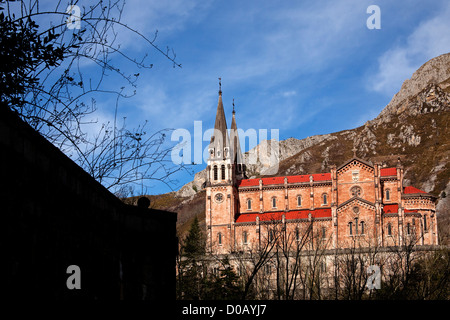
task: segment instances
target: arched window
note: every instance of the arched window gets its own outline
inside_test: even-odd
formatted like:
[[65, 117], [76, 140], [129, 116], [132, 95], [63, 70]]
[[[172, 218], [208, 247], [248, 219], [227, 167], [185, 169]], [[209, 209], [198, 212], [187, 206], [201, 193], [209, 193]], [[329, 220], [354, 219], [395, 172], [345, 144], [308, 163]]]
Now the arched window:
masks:
[[297, 228], [296, 227], [295, 232], [296, 241], [299, 241], [300, 239], [299, 229]]
[[225, 180], [226, 174], [225, 169], [225, 165], [221, 165], [221, 176], [222, 180]]
[[242, 235], [243, 243], [243, 244], [247, 244], [248, 242], [248, 235], [247, 231], [244, 231]]
[[326, 263], [325, 261], [321, 261], [320, 264], [320, 268], [321, 272], [326, 272]]
[[355, 235], [358, 235], [358, 218], [355, 218]]
[[276, 204], [277, 200], [276, 197], [273, 197], [272, 200], [272, 208], [276, 208], [277, 207]]
[[221, 245], [222, 245], [222, 235], [219, 231], [218, 236], [218, 244]]
[[270, 275], [271, 273], [271, 265], [267, 263], [264, 265], [264, 271], [266, 275]]
[[365, 234], [365, 222], [363, 221], [361, 221], [360, 225], [361, 223], [361, 234]]
[[326, 239], [326, 228], [324, 227], [322, 227], [322, 239]]
[[386, 189], [385, 194], [386, 201], [390, 201], [390, 189]]
[[409, 222], [408, 221], [407, 226], [406, 230], [407, 228], [406, 232], [407, 230], [407, 235], [410, 235], [411, 233], [411, 226]]
[[424, 231], [427, 231], [427, 217], [428, 216], [424, 215]]
[[251, 210], [252, 208], [252, 200], [251, 199], [247, 199], [247, 210]]
[[214, 176], [214, 180], [217, 181], [218, 179], [218, 169], [217, 165], [214, 165], [213, 170]]
[[349, 235], [353, 235], [353, 223], [351, 222], [348, 223], [349, 229]]
[[328, 201], [327, 195], [325, 192], [322, 196], [323, 200], [323, 205], [326, 205], [328, 203], [327, 199]]
[[388, 236], [392, 236], [392, 227], [391, 223], [388, 223], [387, 226], [387, 230]]
[[302, 199], [300, 195], [298, 195], [297, 198], [297, 206], [300, 207], [302, 206]]

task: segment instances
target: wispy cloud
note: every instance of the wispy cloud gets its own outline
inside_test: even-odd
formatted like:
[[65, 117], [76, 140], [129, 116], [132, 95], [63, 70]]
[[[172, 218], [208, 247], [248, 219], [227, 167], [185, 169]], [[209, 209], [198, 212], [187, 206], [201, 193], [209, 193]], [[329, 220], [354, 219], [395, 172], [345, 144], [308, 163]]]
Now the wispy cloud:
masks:
[[[361, 27], [365, 21], [365, 6], [354, 1], [327, 2], [320, 1], [313, 3], [303, 3], [281, 2], [267, 10], [256, 11], [252, 14], [253, 20], [264, 21], [263, 26], [259, 29], [250, 28], [237, 37], [238, 44], [231, 53], [232, 57], [226, 67], [227, 75], [234, 80], [241, 81], [249, 81], [249, 79], [258, 78], [267, 85], [272, 85], [285, 81], [293, 76], [324, 70], [348, 52], [353, 47], [358, 45], [357, 37], [365, 30]], [[245, 21], [240, 21], [238, 25], [245, 25]], [[330, 59], [330, 52], [335, 53]]]
[[413, 72], [417, 69], [424, 63], [434, 57], [450, 51], [450, 3], [446, 2], [443, 6], [439, 13], [435, 16], [419, 24], [406, 39], [405, 43], [401, 45], [397, 45], [383, 53], [378, 60], [378, 69], [374, 77], [370, 79], [368, 85], [370, 89], [384, 94], [388, 96], [394, 95], [400, 88], [403, 81], [410, 78]]
[[294, 90], [289, 90], [291, 91], [285, 91], [280, 94], [284, 97], [289, 97], [294, 96], [298, 93]]
[[[165, 37], [175, 32], [177, 32], [185, 28], [187, 23], [200, 22], [206, 11], [206, 9], [211, 5], [211, 1], [187, 0], [173, 0], [169, 1], [151, 0], [127, 0], [125, 8], [122, 17], [122, 22], [143, 34], [150, 39], [153, 39], [156, 29], [159, 33], [159, 37]], [[119, 35], [120, 44], [137, 48], [143, 43], [135, 40], [139, 39], [132, 34], [123, 34], [123, 36]], [[163, 47], [167, 44], [162, 44], [157, 39], [156, 43]]]

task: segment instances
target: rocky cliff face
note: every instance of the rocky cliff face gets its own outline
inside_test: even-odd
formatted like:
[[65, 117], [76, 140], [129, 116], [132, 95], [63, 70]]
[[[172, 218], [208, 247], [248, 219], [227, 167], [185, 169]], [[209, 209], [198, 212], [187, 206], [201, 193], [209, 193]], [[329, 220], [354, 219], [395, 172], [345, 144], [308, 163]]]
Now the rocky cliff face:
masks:
[[204, 169], [194, 175], [194, 179], [186, 184], [181, 188], [177, 191], [175, 193], [177, 196], [182, 197], [191, 197], [195, 195], [198, 191], [202, 190], [204, 182], [206, 181], [206, 169]]
[[[413, 103], [415, 102], [410, 99], [415, 97], [427, 87], [436, 87], [437, 84], [441, 90], [447, 90], [450, 85], [450, 53], [447, 53], [432, 59], [423, 65], [412, 75], [411, 79], [405, 80], [399, 92], [394, 96], [390, 102], [382, 111], [376, 119], [383, 118], [392, 114], [399, 114], [404, 112], [409, 113], [413, 108], [408, 108], [409, 102]], [[431, 95], [429, 99], [433, 99]]]
[[[442, 213], [449, 211], [450, 205], [450, 65], [450, 54], [444, 54], [429, 61], [422, 66], [412, 75], [411, 79], [405, 80], [400, 90], [376, 118], [366, 122], [362, 127], [324, 135], [313, 136], [300, 140], [293, 138], [278, 142], [279, 153], [277, 170], [273, 170], [259, 158], [256, 163], [248, 165], [248, 175], [254, 177], [265, 175], [283, 175], [312, 173], [328, 171], [331, 164], [339, 165], [354, 155], [352, 149], [356, 148], [356, 155], [371, 162], [380, 162], [386, 166], [394, 166], [399, 156], [405, 169], [406, 185], [411, 184], [439, 197], [438, 208]], [[186, 197], [184, 201], [188, 204], [195, 194], [201, 190], [206, 177], [205, 170], [195, 175], [194, 179], [174, 194], [179, 197]], [[277, 141], [268, 141], [257, 146], [245, 154], [247, 158], [259, 152], [266, 155], [268, 146]]]

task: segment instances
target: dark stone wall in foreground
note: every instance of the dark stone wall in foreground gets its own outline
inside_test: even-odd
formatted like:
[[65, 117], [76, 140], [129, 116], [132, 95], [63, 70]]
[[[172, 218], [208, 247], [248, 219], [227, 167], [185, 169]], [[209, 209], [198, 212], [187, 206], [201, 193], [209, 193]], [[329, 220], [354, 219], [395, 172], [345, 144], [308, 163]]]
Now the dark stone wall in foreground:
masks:
[[[0, 176], [2, 188], [0, 209], [2, 221], [2, 262], [4, 270], [2, 289], [10, 298], [29, 299], [122, 299], [175, 299], [175, 261], [177, 246], [175, 213], [125, 205], [72, 161], [9, 110], [0, 108]], [[68, 290], [66, 283], [69, 276], [66, 272], [69, 265], [78, 265], [81, 270], [81, 289]]]

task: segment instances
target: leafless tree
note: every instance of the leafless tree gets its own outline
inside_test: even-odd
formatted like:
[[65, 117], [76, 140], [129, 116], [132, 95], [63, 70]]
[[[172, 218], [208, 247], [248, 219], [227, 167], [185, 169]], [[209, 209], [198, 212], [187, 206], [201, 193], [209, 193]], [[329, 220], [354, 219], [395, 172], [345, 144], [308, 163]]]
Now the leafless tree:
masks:
[[423, 254], [427, 254], [426, 251], [422, 251], [417, 246], [421, 243], [422, 231], [421, 219], [418, 219], [419, 226], [413, 228], [408, 232], [405, 230], [393, 232], [391, 239], [391, 245], [385, 247], [383, 276], [384, 274], [385, 284], [389, 286], [390, 290], [383, 291], [390, 298], [392, 298], [401, 296], [404, 289], [409, 287], [409, 283], [412, 271], [416, 262]]
[[[244, 289], [242, 299], [247, 299], [252, 284], [256, 291], [261, 290], [261, 288], [258, 289], [258, 281], [255, 286], [254, 281], [257, 276], [264, 267], [269, 268], [270, 264], [269, 263], [274, 256], [274, 249], [280, 238], [279, 225], [275, 220], [266, 223], [265, 226], [260, 229], [260, 233], [264, 233], [260, 240], [256, 246], [252, 248], [246, 248], [246, 251], [237, 252], [236, 256], [239, 262], [239, 266], [242, 270], [241, 274], [244, 278]], [[266, 273], [270, 275], [270, 270], [266, 270]], [[259, 281], [259, 285], [263, 285], [263, 281]], [[270, 287], [270, 282], [266, 284]]]
[[[139, 58], [131, 56], [119, 38], [133, 37], [139, 40], [148, 50], [164, 57], [175, 67], [181, 67], [173, 50], [169, 48], [163, 50], [157, 44], [157, 30], [150, 35], [143, 34], [122, 21], [125, 8], [125, 0], [99, 0], [88, 5], [76, 0], [72, 2], [41, 3], [37, 0], [27, 1], [15, 1], [1, 0], [2, 57], [10, 59], [2, 68], [2, 91], [0, 101], [5, 104], [42, 135], [64, 152], [106, 187], [123, 195], [132, 185], [147, 180], [158, 180], [171, 186], [173, 181], [169, 177], [185, 167], [174, 165], [170, 160], [171, 147], [167, 140], [168, 129], [148, 134], [151, 129], [146, 121], [134, 129], [127, 129], [125, 119], [117, 119], [120, 99], [130, 97], [136, 94], [137, 83], [140, 73], [153, 67], [146, 54]], [[111, 107], [114, 112], [114, 120], [100, 124], [96, 119], [97, 99], [112, 101]]]
[[308, 222], [304, 223], [295, 223], [295, 228], [289, 232], [284, 231], [282, 235], [280, 247], [284, 263], [281, 265], [284, 265], [284, 288], [283, 293], [286, 300], [294, 299], [298, 284], [298, 279], [303, 266], [302, 263], [302, 252], [307, 248], [305, 248], [312, 238], [313, 228], [312, 222]]

